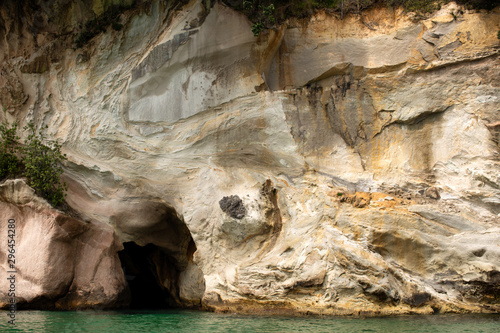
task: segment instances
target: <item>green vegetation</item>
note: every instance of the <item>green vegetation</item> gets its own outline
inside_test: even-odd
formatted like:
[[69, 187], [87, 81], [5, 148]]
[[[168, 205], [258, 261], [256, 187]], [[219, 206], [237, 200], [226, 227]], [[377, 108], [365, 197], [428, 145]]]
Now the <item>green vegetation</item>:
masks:
[[246, 14], [250, 17], [252, 17], [252, 21], [254, 22], [252, 26], [252, 31], [257, 37], [264, 28], [268, 28], [275, 24], [276, 20], [275, 21], [274, 13], [275, 9], [274, 4], [271, 3], [266, 6], [260, 4], [260, 0], [244, 0], [243, 3], [243, 8]]
[[16, 153], [18, 148], [18, 143], [19, 137], [16, 135], [18, 124], [14, 123], [11, 128], [8, 124], [4, 122], [0, 126], [0, 180], [11, 176], [11, 178], [16, 177], [20, 173], [21, 165]]
[[387, 5], [391, 7], [395, 7], [400, 6], [411, 12], [416, 12], [421, 14], [424, 13], [429, 13], [440, 9], [440, 5], [445, 1], [425, 0], [387, 0]]
[[[325, 10], [338, 13], [342, 19], [347, 13], [358, 13], [374, 5], [385, 5], [389, 7], [402, 7], [407, 11], [415, 12], [419, 14], [429, 13], [439, 9], [442, 5], [452, 0], [234, 0], [225, 2], [230, 6], [244, 13], [253, 23], [252, 27], [252, 31], [256, 37], [265, 29], [269, 29], [276, 23], [281, 23], [287, 19], [292, 17], [299, 18], [308, 17], [318, 10]], [[484, 9], [491, 10], [496, 6], [500, 5], [498, 1], [481, 0], [453, 0], [469, 9]]]
[[24, 129], [28, 131], [28, 135], [26, 144], [23, 150], [25, 173], [29, 185], [35, 189], [38, 194], [45, 198], [54, 206], [58, 206], [62, 204], [65, 196], [66, 184], [60, 180], [63, 170], [61, 164], [67, 157], [60, 152], [61, 145], [55, 142], [52, 147], [47, 146], [42, 143], [46, 139], [43, 133], [37, 134], [34, 124], [31, 121]]
[[38, 134], [32, 121], [23, 129], [29, 132], [24, 147], [19, 142], [19, 137], [16, 135], [18, 124], [14, 123], [11, 127], [5, 120], [0, 127], [0, 179], [20, 177], [26, 177], [28, 185], [32, 187], [37, 194], [45, 198], [55, 207], [61, 206], [63, 204], [67, 187], [65, 183], [60, 180], [63, 170], [61, 165], [66, 156], [61, 153], [61, 145], [56, 143], [51, 146], [43, 144], [46, 139], [44, 134]]

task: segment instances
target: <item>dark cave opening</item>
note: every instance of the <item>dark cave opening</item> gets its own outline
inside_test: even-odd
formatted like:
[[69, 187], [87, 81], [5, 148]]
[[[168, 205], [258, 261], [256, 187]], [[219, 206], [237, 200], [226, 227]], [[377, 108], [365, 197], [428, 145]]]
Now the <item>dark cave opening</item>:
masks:
[[123, 243], [124, 249], [118, 253], [125, 276], [130, 292], [130, 309], [159, 309], [179, 307], [181, 305], [179, 300], [177, 288], [179, 271], [177, 271], [174, 259], [168, 255], [160, 248], [153, 244], [148, 244], [144, 246], [140, 246], [133, 242]]

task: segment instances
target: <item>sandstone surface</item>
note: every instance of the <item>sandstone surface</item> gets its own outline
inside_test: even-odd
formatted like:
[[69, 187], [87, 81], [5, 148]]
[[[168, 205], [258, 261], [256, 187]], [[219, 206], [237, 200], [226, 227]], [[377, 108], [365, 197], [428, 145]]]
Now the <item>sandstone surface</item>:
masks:
[[[157, 272], [154, 279], [169, 296], [169, 305], [198, 306], [217, 311], [342, 314], [371, 314], [499, 311], [500, 275], [500, 181], [499, 148], [500, 114], [499, 7], [490, 11], [468, 11], [452, 2], [422, 20], [399, 9], [377, 7], [343, 19], [321, 11], [307, 20], [294, 20], [254, 37], [248, 19], [220, 2], [192, 0], [181, 7], [158, 2], [121, 13], [122, 30], [108, 29], [77, 49], [67, 35], [55, 35], [41, 27], [37, 35], [7, 20], [2, 28], [15, 34], [0, 42], [3, 54], [0, 102], [5, 111], [2, 119], [48, 125], [47, 136], [60, 141], [68, 157], [64, 177], [69, 186], [67, 201], [85, 223], [107, 231], [106, 237], [87, 238], [114, 260], [103, 267], [116, 281], [97, 294], [87, 289], [89, 276], [71, 290], [85, 290], [87, 296], [58, 305], [92, 307], [103, 293], [102, 304], [118, 303], [126, 279], [116, 258], [121, 242], [148, 257]], [[37, 278], [27, 277], [20, 292], [29, 304], [36, 294], [51, 299], [64, 296], [81, 266], [102, 267], [85, 256], [71, 264], [38, 266], [27, 258], [23, 262]], [[13, 213], [31, 229], [19, 241], [20, 246], [50, 247], [52, 253], [77, 251], [80, 235], [56, 248], [38, 221], [45, 219], [16, 212], [26, 204], [9, 201], [1, 212], [3, 220]], [[221, 209], [220, 200], [236, 195], [244, 208], [232, 217]], [[76, 31], [82, 16], [67, 24], [66, 31]], [[44, 280], [56, 276], [44, 268], [61, 270], [61, 278]], [[45, 11], [42, 22], [56, 14]], [[36, 236], [49, 238], [46, 243], [35, 241]]]
[[[36, 309], [119, 308], [126, 306], [128, 300], [127, 287], [117, 253], [122, 247], [110, 226], [105, 224], [85, 223], [54, 210], [46, 201], [36, 196], [33, 191], [21, 180], [9, 180], [0, 185], [0, 231], [5, 240], [5, 251], [0, 252], [1, 259], [3, 263], [0, 269], [1, 276], [11, 276], [10, 272], [15, 271], [14, 291], [18, 307]], [[0, 306], [5, 307], [9, 304], [10, 298], [7, 292], [10, 288], [10, 282], [5, 278], [0, 281], [1, 292]], [[7, 265], [9, 252], [13, 255], [12, 260], [13, 267]], [[7, 239], [13, 239], [12, 246], [7, 248]], [[14, 221], [14, 228], [9, 228], [7, 221]], [[12, 238], [7, 238], [8, 230], [13, 231]]]

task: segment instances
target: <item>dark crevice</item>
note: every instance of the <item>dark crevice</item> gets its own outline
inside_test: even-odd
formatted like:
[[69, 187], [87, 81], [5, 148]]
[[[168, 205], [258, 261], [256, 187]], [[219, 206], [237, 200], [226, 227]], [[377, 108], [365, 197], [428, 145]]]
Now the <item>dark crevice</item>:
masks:
[[412, 118], [405, 120], [400, 120], [398, 119], [393, 121], [392, 116], [393, 110], [382, 110], [378, 112], [390, 112], [391, 117], [390, 121], [385, 124], [373, 135], [372, 139], [376, 137], [380, 134], [387, 128], [393, 125], [399, 126], [404, 125], [410, 126], [410, 129], [421, 129], [423, 126], [416, 126], [425, 121], [436, 121], [433, 119], [438, 119], [446, 112], [451, 110], [455, 105], [451, 105], [444, 108], [445, 109], [440, 109], [432, 111], [425, 111]]
[[179, 272], [176, 267], [176, 263], [174, 258], [168, 255], [160, 248], [152, 244], [148, 244], [145, 246], [140, 246], [133, 242], [125, 242], [123, 250], [119, 252], [119, 256], [122, 266], [130, 291], [130, 309], [155, 309], [180, 307], [181, 303], [178, 296], [178, 280]]

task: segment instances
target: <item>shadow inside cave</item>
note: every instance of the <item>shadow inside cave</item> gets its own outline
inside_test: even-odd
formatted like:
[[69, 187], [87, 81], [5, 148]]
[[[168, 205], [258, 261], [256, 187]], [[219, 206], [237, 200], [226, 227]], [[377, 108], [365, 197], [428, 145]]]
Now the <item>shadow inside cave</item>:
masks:
[[130, 309], [153, 309], [176, 308], [182, 306], [178, 296], [178, 279], [179, 273], [176, 267], [174, 259], [168, 255], [159, 247], [153, 244], [148, 244], [144, 246], [140, 246], [133, 242], [123, 243], [124, 249], [118, 253], [125, 276], [130, 292]]

